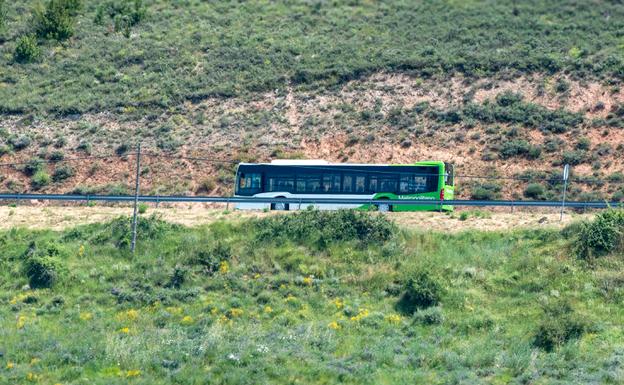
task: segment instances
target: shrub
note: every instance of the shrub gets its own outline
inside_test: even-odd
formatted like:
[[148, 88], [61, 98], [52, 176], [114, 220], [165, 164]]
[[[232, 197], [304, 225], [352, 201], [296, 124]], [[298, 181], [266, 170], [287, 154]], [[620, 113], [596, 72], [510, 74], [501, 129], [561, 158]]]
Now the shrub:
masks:
[[177, 265], [176, 265], [171, 276], [167, 286], [178, 289], [179, 288], [183, 285], [186, 280], [188, 273], [188, 269], [183, 266]]
[[586, 158], [586, 151], [580, 150], [576, 150], [578, 151], [567, 151], [563, 153], [562, 160], [563, 164], [577, 165], [582, 163], [585, 162]]
[[31, 144], [31, 138], [25, 135], [23, 135], [18, 137], [16, 136], [12, 136], [8, 139], [8, 143], [14, 150], [18, 151], [22, 150], [26, 148]]
[[443, 288], [431, 271], [426, 269], [422, 269], [415, 272], [404, 282], [404, 291], [396, 306], [397, 310], [405, 314], [412, 314], [419, 309], [425, 309], [439, 304], [443, 293]]
[[209, 274], [212, 274], [218, 271], [220, 266], [222, 262], [230, 260], [231, 256], [231, 247], [224, 243], [219, 241], [214, 244], [209, 250], [202, 250], [198, 252], [194, 260], [194, 262], [202, 266], [205, 272]]
[[500, 184], [488, 182], [474, 186], [471, 195], [472, 199], [479, 200], [494, 200], [500, 198], [500, 193], [502, 190]]
[[129, 151], [130, 147], [127, 143], [121, 143], [115, 150], [115, 151], [118, 156], [122, 156], [126, 154]]
[[36, 190], [40, 189], [46, 186], [50, 183], [51, 179], [49, 175], [46, 171], [42, 170], [38, 170], [33, 176], [31, 182], [32, 187]]
[[92, 145], [88, 142], [85, 141], [81, 141], [76, 148], [76, 150], [81, 151], [87, 154], [91, 154], [92, 150]]
[[57, 150], [55, 151], [53, 151], [49, 156], [49, 160], [56, 162], [63, 160], [65, 156], [63, 151]]
[[0, 0], [0, 32], [2, 32], [5, 26], [6, 22], [7, 13], [6, 0]]
[[395, 225], [384, 216], [351, 210], [323, 211], [308, 209], [292, 215], [284, 215], [265, 218], [255, 221], [254, 225], [257, 230], [257, 237], [262, 240], [276, 240], [285, 237], [300, 242], [308, 242], [323, 248], [335, 241], [356, 241], [364, 244], [388, 241], [395, 232]]
[[138, 206], [138, 210], [139, 214], [145, 214], [147, 212], [148, 206], [146, 203], [140, 203]]
[[98, 6], [96, 10], [95, 23], [98, 24], [104, 24], [106, 16], [113, 22], [114, 30], [117, 32], [123, 32], [126, 37], [129, 37], [130, 32], [130, 28], [137, 24], [145, 18], [147, 11], [142, 0], [109, 0]]
[[18, 38], [14, 53], [14, 60], [19, 63], [28, 63], [36, 61], [41, 55], [41, 51], [38, 47], [36, 37], [33, 35], [25, 35]]
[[536, 199], [540, 199], [544, 197], [545, 191], [544, 186], [538, 183], [532, 183], [528, 185], [524, 191], [524, 196], [528, 198]]
[[577, 257], [588, 260], [614, 252], [622, 252], [624, 249], [624, 210], [620, 209], [608, 209], [597, 214], [594, 220], [590, 222], [585, 222], [580, 225], [578, 230], [578, 234], [574, 242], [574, 246]]
[[82, 0], [49, 0], [44, 7], [40, 7], [35, 10], [33, 23], [37, 36], [47, 39], [65, 40], [72, 36], [74, 32], [74, 18], [82, 4]]
[[55, 243], [49, 243], [42, 245], [38, 245], [33, 241], [26, 252], [23, 269], [29, 280], [29, 283], [32, 288], [48, 288], [53, 286], [58, 280], [63, 271], [63, 267], [60, 258], [65, 257], [67, 252], [59, 245]]
[[562, 345], [570, 340], [578, 338], [584, 333], [587, 328], [585, 323], [573, 310], [569, 302], [562, 300], [558, 300], [550, 304], [544, 305], [544, 311], [543, 318], [535, 333], [533, 344], [538, 347], [547, 351], [552, 351], [557, 347]]
[[581, 137], [577, 142], [575, 147], [579, 150], [589, 150], [591, 146], [591, 142], [588, 138], [584, 137]]
[[414, 316], [414, 321], [421, 324], [428, 325], [434, 325], [443, 323], [444, 319], [442, 309], [438, 306], [434, 306], [425, 309], [417, 310]]
[[514, 140], [503, 143], [500, 150], [501, 157], [504, 159], [517, 156], [521, 156], [525, 157], [529, 159], [537, 159], [541, 154], [541, 147], [531, 145], [528, 141], [524, 140]]
[[24, 165], [23, 170], [24, 174], [28, 175], [26, 176], [31, 176], [35, 174], [42, 169], [43, 165], [43, 161], [39, 158], [32, 158]]
[[74, 170], [69, 166], [63, 165], [65, 166], [60, 166], [56, 168], [52, 177], [53, 181], [56, 182], [60, 182], [73, 176], [74, 174]]

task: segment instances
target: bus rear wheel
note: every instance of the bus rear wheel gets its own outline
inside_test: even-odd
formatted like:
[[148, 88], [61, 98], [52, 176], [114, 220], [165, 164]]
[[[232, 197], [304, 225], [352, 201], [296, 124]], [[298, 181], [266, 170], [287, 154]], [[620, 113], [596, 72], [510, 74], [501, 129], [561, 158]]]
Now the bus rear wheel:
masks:
[[[271, 210], [280, 211], [288, 211], [289, 209], [289, 204], [285, 203], [272, 203], [271, 206]], [[285, 199], [285, 197], [276, 197], [279, 199]]]

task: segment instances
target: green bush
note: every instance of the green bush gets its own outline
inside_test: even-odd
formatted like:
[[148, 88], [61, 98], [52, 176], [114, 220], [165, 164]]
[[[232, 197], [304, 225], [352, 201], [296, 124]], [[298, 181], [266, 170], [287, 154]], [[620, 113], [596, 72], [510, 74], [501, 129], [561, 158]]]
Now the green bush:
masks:
[[6, 0], [0, 0], [0, 33], [4, 30], [6, 23], [7, 14], [8, 12], [6, 4]]
[[48, 288], [53, 286], [58, 280], [63, 271], [63, 266], [60, 258], [66, 258], [67, 254], [64, 248], [56, 243], [52, 242], [40, 245], [32, 241], [25, 254], [23, 269], [29, 280], [29, 285], [33, 288]]
[[44, 7], [39, 7], [35, 9], [34, 16], [34, 28], [37, 36], [46, 39], [65, 40], [71, 37], [74, 33], [74, 18], [82, 5], [82, 0], [48, 0]]
[[43, 170], [38, 170], [33, 176], [31, 182], [32, 187], [36, 190], [40, 189], [50, 184], [51, 180], [51, 178], [47, 172]]
[[138, 206], [138, 210], [139, 214], [145, 214], [147, 211], [149, 206], [145, 203], [140, 203]]
[[581, 137], [577, 142], [575, 147], [579, 150], [589, 150], [591, 146], [591, 141], [586, 137]]
[[471, 194], [472, 199], [477, 200], [494, 200], [499, 198], [502, 188], [499, 184], [491, 182], [485, 182], [487, 183], [480, 184], [473, 186]]
[[514, 140], [512, 141], [508, 141], [503, 144], [500, 149], [501, 158], [505, 159], [517, 156], [521, 156], [530, 159], [537, 159], [541, 154], [541, 147], [531, 145], [528, 141], [524, 140]]
[[442, 324], [444, 321], [444, 316], [442, 310], [439, 306], [434, 306], [423, 309], [417, 310], [414, 316], [414, 321], [421, 324], [427, 325], [431, 325]]
[[104, 24], [107, 16], [112, 21], [115, 32], [123, 32], [126, 37], [129, 37], [130, 29], [141, 21], [146, 17], [147, 10], [142, 0], [111, 0], [101, 3], [96, 10], [96, 14], [94, 22], [97, 24]]
[[49, 160], [56, 162], [61, 161], [63, 160], [65, 156], [64, 152], [59, 150], [54, 150], [49, 156]]
[[620, 209], [608, 209], [597, 214], [594, 220], [590, 222], [583, 222], [578, 229], [578, 234], [574, 242], [574, 246], [577, 257], [588, 260], [611, 253], [624, 251], [624, 210]]
[[581, 150], [578, 150], [574, 151], [567, 151], [563, 153], [562, 158], [562, 163], [564, 164], [577, 165], [585, 162], [587, 157], [587, 155], [586, 151]]
[[260, 219], [254, 223], [257, 233], [257, 237], [262, 240], [269, 241], [287, 238], [300, 242], [307, 242], [315, 244], [322, 248], [335, 241], [357, 241], [364, 244], [388, 241], [396, 231], [395, 225], [384, 216], [351, 210], [323, 211], [309, 209], [290, 215], [283, 215]]
[[587, 325], [573, 310], [569, 302], [562, 300], [558, 300], [544, 306], [544, 312], [543, 317], [535, 333], [533, 344], [536, 346], [549, 352], [571, 340], [579, 338], [587, 329]]
[[20, 135], [22, 136], [13, 136], [9, 137], [7, 141], [10, 146], [15, 150], [18, 151], [22, 150], [26, 148], [31, 144], [31, 138], [25, 135]]
[[14, 53], [14, 60], [19, 63], [30, 63], [35, 61], [39, 58], [41, 54], [41, 50], [38, 46], [36, 37], [33, 35], [25, 35], [20, 37], [17, 41]]
[[415, 272], [405, 281], [403, 293], [396, 306], [397, 310], [404, 314], [412, 314], [420, 309], [425, 309], [434, 306], [439, 305], [444, 291], [442, 286], [430, 270], [422, 269]]
[[537, 199], [542, 199], [545, 193], [545, 189], [544, 186], [538, 183], [531, 183], [525, 188], [524, 192], [524, 196], [528, 198]]
[[212, 247], [207, 250], [202, 250], [198, 252], [193, 261], [193, 262], [202, 266], [204, 271], [209, 274], [212, 274], [218, 271], [221, 263], [225, 261], [230, 261], [232, 253], [230, 246], [222, 242], [218, 241]]
[[32, 158], [23, 166], [23, 171], [27, 176], [31, 176], [35, 174], [43, 168], [43, 160], [39, 158]]
[[54, 182], [60, 182], [69, 178], [73, 176], [74, 174], [74, 170], [70, 166], [64, 165], [56, 168], [53, 174], [52, 178]]

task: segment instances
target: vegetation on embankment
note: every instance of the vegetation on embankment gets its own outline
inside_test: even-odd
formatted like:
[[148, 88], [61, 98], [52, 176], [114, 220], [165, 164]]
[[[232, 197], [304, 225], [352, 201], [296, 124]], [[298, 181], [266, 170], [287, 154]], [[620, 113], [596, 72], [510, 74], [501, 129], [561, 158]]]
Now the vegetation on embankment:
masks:
[[83, 226], [62, 232], [15, 230], [0, 232], [1, 253], [0, 258], [0, 383], [26, 382], [74, 384], [152, 384], [205, 382], [226, 383], [423, 383], [616, 383], [624, 376], [622, 341], [623, 262], [621, 245], [587, 259], [575, 255], [587, 225], [569, 227], [565, 231], [469, 232], [453, 234], [402, 231], [380, 215], [352, 212], [327, 213], [312, 211], [239, 223], [219, 222], [191, 229], [150, 218], [140, 220], [138, 252], [133, 256], [128, 251], [130, 219], [120, 218], [108, 223]]
[[231, 96], [285, 88], [292, 85], [333, 85], [379, 71], [408, 72], [424, 77], [464, 74], [469, 77], [500, 76], [506, 74], [549, 73], [565, 72], [580, 78], [597, 78], [616, 81], [624, 76], [624, 61], [620, 31], [624, 28], [624, 9], [618, 2], [606, 1], [592, 2], [535, 0], [416, 2], [403, 0], [379, 2], [341, 0], [329, 2], [272, 2], [129, 0], [47, 0], [43, 2], [29, 0], [3, 6], [0, 15], [2, 32], [0, 65], [5, 69], [0, 85], [0, 111], [6, 113], [49, 112], [69, 114], [134, 107], [160, 108], [177, 106], [186, 101], [196, 101], [211, 96]]

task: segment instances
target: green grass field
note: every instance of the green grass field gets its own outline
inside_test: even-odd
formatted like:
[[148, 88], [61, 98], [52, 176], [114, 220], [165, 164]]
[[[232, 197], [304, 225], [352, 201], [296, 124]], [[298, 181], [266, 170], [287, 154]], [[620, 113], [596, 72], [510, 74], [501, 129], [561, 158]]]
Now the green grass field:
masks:
[[[446, 77], [457, 72], [471, 77], [504, 76], [522, 73], [568, 73], [581, 78], [596, 78], [617, 82], [624, 76], [624, 8], [618, 1], [493, 1], [366, 1], [362, 0], [314, 1], [260, 1], [256, 2], [180, 0], [144, 0], [136, 10], [133, 1], [53, 0], [69, 4], [72, 14], [59, 32], [32, 19], [38, 0], [28, 0], [12, 4], [3, 1], [6, 16], [0, 37], [0, 112], [7, 113], [53, 112], [63, 115], [90, 111], [146, 109], [157, 110], [212, 96], [234, 96], [259, 91], [283, 91], [287, 86], [334, 85], [378, 71], [404, 71], [425, 77]], [[37, 33], [34, 48], [31, 40], [18, 49], [21, 37]]]
[[140, 221], [138, 251], [133, 257], [128, 251], [129, 218], [79, 227], [64, 232], [15, 230], [0, 232], [0, 384], [203, 384], [348, 383], [381, 384], [415, 383], [438, 384], [557, 384], [620, 383], [624, 377], [622, 256], [617, 253], [587, 261], [575, 257], [574, 239], [584, 232], [573, 226], [561, 232], [553, 230], [449, 234], [402, 231], [380, 216], [347, 212], [329, 213], [308, 212], [236, 223], [224, 221], [201, 227], [183, 228], [152, 218]]

